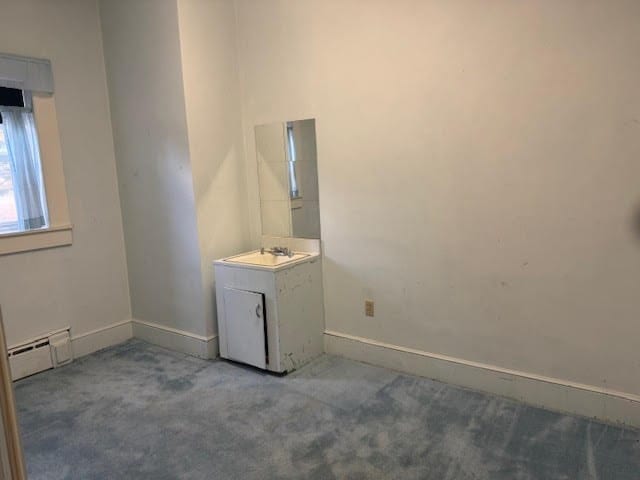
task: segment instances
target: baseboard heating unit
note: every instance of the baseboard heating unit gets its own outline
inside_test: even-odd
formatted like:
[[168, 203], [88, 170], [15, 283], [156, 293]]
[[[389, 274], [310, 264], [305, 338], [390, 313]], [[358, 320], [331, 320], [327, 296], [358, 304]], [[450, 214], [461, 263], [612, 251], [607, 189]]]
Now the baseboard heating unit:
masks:
[[19, 345], [14, 346], [9, 349], [8, 353], [12, 376], [12, 380], [17, 380], [36, 373], [68, 364], [73, 360], [73, 356], [71, 346], [69, 329], [63, 329], [28, 341]]

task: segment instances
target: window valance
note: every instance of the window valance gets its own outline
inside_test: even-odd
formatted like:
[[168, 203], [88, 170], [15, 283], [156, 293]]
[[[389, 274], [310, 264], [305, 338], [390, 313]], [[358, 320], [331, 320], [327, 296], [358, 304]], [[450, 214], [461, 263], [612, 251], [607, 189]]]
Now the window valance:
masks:
[[32, 58], [0, 53], [0, 86], [9, 88], [13, 88], [51, 94], [54, 92], [53, 77], [50, 60]]

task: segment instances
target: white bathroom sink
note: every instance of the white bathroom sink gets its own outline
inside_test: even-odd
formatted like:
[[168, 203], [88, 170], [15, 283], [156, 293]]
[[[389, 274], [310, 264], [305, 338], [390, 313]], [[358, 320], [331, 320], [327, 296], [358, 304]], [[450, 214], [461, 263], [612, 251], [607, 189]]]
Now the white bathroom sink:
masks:
[[292, 257], [286, 256], [274, 255], [266, 251], [263, 255], [260, 251], [256, 251], [229, 257], [223, 260], [224, 262], [269, 267], [277, 267], [299, 261], [310, 256], [309, 254], [303, 253], [294, 253]]

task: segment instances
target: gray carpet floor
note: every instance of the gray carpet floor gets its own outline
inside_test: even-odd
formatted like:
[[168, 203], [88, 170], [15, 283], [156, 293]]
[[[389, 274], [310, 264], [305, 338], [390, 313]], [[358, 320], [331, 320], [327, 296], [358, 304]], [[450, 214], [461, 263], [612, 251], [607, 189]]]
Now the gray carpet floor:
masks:
[[640, 480], [640, 433], [530, 407], [496, 397], [327, 355], [289, 376], [277, 377], [223, 361], [202, 361], [134, 340], [80, 359], [68, 366], [16, 382], [17, 401], [30, 480], [51, 479], [414, 479], [444, 479]]

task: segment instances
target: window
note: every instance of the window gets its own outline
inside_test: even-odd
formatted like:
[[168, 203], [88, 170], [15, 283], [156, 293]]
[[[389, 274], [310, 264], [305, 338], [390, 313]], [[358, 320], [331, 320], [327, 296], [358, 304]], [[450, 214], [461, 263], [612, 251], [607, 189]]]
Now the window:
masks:
[[38, 140], [30, 99], [30, 93], [16, 89], [0, 87], [0, 233], [12, 233], [47, 228], [48, 220]]
[[72, 245], [72, 227], [70, 223], [54, 95], [54, 87], [51, 63], [47, 60], [0, 53], [0, 256], [41, 249]]
[[296, 167], [296, 154], [294, 132], [292, 123], [288, 122], [286, 126], [287, 140], [288, 168], [289, 179], [290, 195], [290, 199], [296, 199], [301, 196], [298, 185]]

